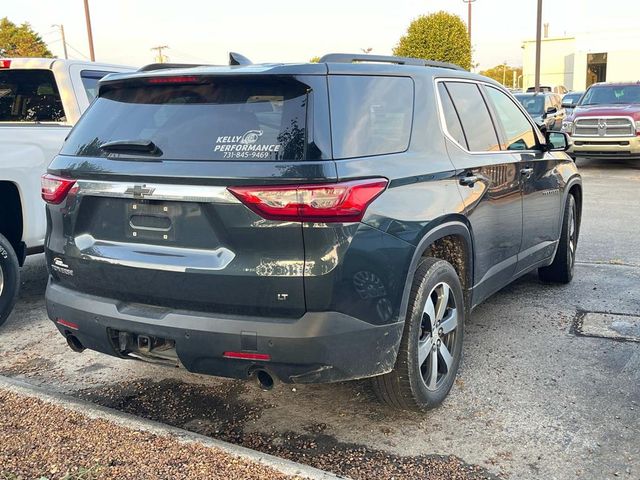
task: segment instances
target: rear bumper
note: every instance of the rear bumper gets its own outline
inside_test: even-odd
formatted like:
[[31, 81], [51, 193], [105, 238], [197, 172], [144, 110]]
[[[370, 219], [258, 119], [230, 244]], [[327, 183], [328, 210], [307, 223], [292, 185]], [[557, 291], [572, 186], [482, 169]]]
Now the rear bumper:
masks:
[[[113, 337], [113, 332], [124, 332], [175, 341], [176, 362], [192, 372], [234, 378], [247, 378], [257, 369], [265, 369], [285, 383], [324, 383], [368, 377], [388, 372], [393, 368], [402, 332], [403, 322], [385, 325], [376, 325], [336, 312], [308, 312], [298, 319], [275, 319], [271, 318], [218, 316], [198, 312], [178, 311], [150, 306], [124, 303], [116, 300], [75, 292], [50, 280], [46, 292], [47, 313], [64, 336], [73, 335], [87, 348], [118, 357], [126, 357]], [[227, 351], [268, 354], [271, 360], [263, 361], [224, 358], [223, 353]], [[59, 318], [78, 326], [77, 330], [56, 323]]]
[[576, 157], [607, 158], [611, 158], [640, 159], [640, 137], [574, 137], [572, 139], [574, 143], [569, 153]]

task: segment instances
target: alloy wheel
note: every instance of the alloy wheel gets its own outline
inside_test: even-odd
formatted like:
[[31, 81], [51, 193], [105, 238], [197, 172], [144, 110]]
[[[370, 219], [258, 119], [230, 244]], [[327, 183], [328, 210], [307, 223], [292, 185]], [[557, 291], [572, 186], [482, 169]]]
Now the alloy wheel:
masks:
[[458, 310], [455, 299], [450, 287], [447, 283], [441, 282], [432, 289], [427, 298], [422, 316], [422, 320], [418, 345], [418, 363], [420, 368], [422, 381], [428, 390], [437, 390], [452, 370], [453, 359], [452, 352], [455, 344], [458, 325]]
[[2, 267], [0, 265], [0, 296], [2, 295], [4, 287], [4, 275]]

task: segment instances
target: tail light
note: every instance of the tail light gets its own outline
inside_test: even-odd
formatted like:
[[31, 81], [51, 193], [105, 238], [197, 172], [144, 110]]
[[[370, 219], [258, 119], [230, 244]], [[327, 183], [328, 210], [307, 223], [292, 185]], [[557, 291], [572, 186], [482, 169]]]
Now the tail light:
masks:
[[72, 179], [68, 179], [49, 174], [44, 174], [41, 178], [41, 195], [44, 201], [51, 204], [60, 204], [66, 197], [68, 193], [75, 183], [76, 181]]
[[10, 68], [11, 62], [11, 60], [9, 59], [0, 59], [0, 68]]
[[369, 204], [384, 191], [388, 183], [387, 179], [378, 178], [330, 184], [281, 186], [231, 187], [227, 189], [249, 208], [262, 217], [271, 220], [325, 222], [357, 222], [361, 220]]

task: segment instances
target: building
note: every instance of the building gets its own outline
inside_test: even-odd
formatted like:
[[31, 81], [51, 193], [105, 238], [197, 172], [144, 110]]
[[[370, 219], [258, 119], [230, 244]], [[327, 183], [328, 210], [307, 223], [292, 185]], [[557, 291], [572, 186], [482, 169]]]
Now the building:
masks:
[[[640, 81], [640, 31], [635, 30], [584, 33], [569, 37], [542, 38], [541, 57], [541, 85], [563, 85], [570, 90], [583, 90], [594, 82], [609, 81]], [[522, 85], [524, 89], [535, 85], [535, 40], [525, 40], [523, 44], [523, 72]]]

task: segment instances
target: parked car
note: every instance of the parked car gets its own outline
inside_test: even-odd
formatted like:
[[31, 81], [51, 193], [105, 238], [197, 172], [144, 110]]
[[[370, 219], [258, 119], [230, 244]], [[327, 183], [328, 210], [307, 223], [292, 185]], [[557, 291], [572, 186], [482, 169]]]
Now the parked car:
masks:
[[571, 135], [573, 139], [571, 154], [576, 157], [640, 159], [640, 82], [628, 82], [624, 83], [598, 83], [589, 87], [576, 106], [571, 116], [567, 117], [563, 123], [563, 131]]
[[521, 93], [514, 96], [533, 118], [540, 129], [545, 130], [560, 130], [565, 116], [565, 111], [561, 104], [561, 98], [558, 94], [550, 93]]
[[[562, 95], [568, 93], [568, 89], [562, 85], [557, 85], [555, 86], [540, 86], [539, 92], [544, 93], [554, 93]], [[535, 93], [535, 86], [527, 88], [525, 93]]]
[[573, 112], [573, 110], [580, 99], [584, 93], [584, 91], [573, 91], [568, 93], [563, 96], [561, 104], [565, 111], [565, 116], [570, 116]]
[[46, 226], [45, 207], [40, 195], [40, 176], [44, 173], [49, 162], [59, 150], [70, 129], [97, 94], [97, 80], [108, 73], [126, 71], [124, 67], [88, 62], [54, 59], [13, 58], [0, 60], [0, 180], [0, 326], [7, 320], [17, 297], [19, 284], [19, 269], [28, 254], [42, 252]]
[[400, 57], [331, 54], [312, 64], [278, 64], [188, 68], [114, 75], [100, 82], [98, 97], [71, 134], [43, 178], [43, 195], [48, 204], [47, 260], [50, 275], [46, 293], [47, 313], [73, 350], [91, 349], [122, 358], [136, 358], [185, 368], [192, 372], [245, 379], [254, 376], [268, 390], [276, 379], [289, 383], [333, 382], [371, 377], [378, 396], [391, 406], [421, 410], [439, 405], [452, 387], [461, 359], [464, 323], [472, 308], [518, 277], [536, 269], [543, 281], [568, 283], [572, 278], [582, 202], [581, 177], [567, 153], [567, 134], [552, 131], [543, 136], [522, 107], [499, 83], [452, 65]]

